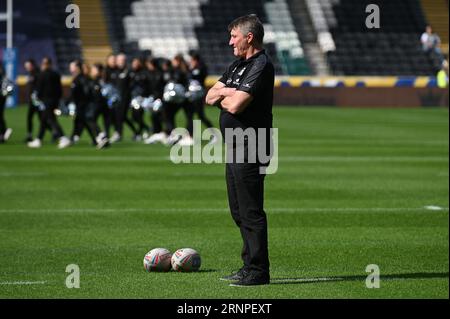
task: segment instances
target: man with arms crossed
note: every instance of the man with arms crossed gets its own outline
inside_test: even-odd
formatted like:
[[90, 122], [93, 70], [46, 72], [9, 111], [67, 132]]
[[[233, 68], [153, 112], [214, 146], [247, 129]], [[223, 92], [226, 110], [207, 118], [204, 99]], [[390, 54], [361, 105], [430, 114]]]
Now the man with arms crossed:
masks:
[[[268, 132], [272, 126], [272, 113], [274, 78], [274, 67], [263, 47], [264, 27], [256, 15], [248, 15], [235, 19], [229, 26], [230, 38], [229, 45], [233, 47], [233, 53], [238, 59], [232, 63], [220, 79], [209, 91], [206, 98], [206, 104], [215, 105], [221, 109], [220, 118], [220, 124], [223, 137], [226, 129], [244, 129], [251, 128], [258, 132], [258, 128], [265, 128]], [[261, 163], [257, 160], [255, 164], [248, 160], [249, 156], [245, 156], [244, 163], [231, 162], [227, 160], [226, 169], [226, 177], [229, 205], [233, 219], [239, 228], [243, 239], [242, 257], [244, 265], [239, 271], [229, 276], [220, 279], [234, 281], [231, 286], [248, 286], [270, 284], [269, 270], [267, 220], [263, 207], [265, 174], [260, 174]], [[244, 150], [248, 152], [248, 143], [256, 143], [247, 137], [244, 141]], [[232, 141], [231, 147], [235, 150], [237, 145]]]

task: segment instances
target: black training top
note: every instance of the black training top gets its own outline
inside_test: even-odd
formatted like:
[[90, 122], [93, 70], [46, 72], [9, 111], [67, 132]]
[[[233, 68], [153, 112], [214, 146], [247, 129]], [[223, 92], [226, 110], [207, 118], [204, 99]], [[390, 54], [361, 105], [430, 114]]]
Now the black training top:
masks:
[[194, 80], [196, 80], [203, 86], [205, 86], [205, 81], [208, 75], [208, 70], [206, 65], [202, 63], [200, 63], [200, 65], [190, 70], [190, 78]]
[[69, 100], [75, 103], [76, 107], [82, 109], [86, 107], [89, 104], [91, 96], [90, 95], [90, 90], [89, 81], [87, 77], [85, 75], [79, 74], [73, 80], [71, 86], [71, 96]]
[[61, 78], [60, 74], [53, 70], [48, 69], [40, 73], [37, 84], [36, 91], [37, 89], [39, 99], [48, 107], [54, 108], [54, 107], [58, 106], [59, 101], [62, 96], [62, 89]]
[[225, 128], [240, 128], [245, 129], [249, 127], [255, 128], [272, 128], [272, 122], [273, 91], [274, 85], [274, 67], [269, 57], [264, 49], [247, 59], [239, 59], [233, 62], [219, 80], [228, 87], [249, 93], [254, 98], [242, 113], [236, 114], [232, 114], [222, 109], [220, 116], [220, 123], [222, 134], [225, 134]]

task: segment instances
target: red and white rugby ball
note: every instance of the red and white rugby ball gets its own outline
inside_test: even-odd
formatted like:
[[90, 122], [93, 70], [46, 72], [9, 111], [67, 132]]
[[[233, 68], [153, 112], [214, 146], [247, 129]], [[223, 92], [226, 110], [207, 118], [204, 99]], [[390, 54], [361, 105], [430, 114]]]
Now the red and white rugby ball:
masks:
[[173, 254], [171, 259], [171, 263], [173, 270], [181, 272], [193, 272], [198, 271], [201, 265], [201, 258], [199, 254], [196, 250], [189, 248], [184, 248], [178, 250]]

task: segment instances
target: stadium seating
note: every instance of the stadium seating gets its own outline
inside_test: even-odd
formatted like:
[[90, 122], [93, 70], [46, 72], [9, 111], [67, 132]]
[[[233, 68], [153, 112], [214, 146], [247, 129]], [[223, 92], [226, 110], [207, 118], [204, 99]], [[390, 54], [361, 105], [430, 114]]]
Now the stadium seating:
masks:
[[[46, 9], [51, 22], [51, 32], [57, 57], [57, 65], [62, 73], [68, 74], [68, 64], [73, 60], [82, 57], [81, 44], [77, 29], [70, 29], [66, 27], [66, 15], [65, 11], [67, 6], [70, 2], [69, 0], [44, 0]], [[27, 3], [31, 3], [28, 0]]]
[[[245, 2], [238, 0], [225, 1], [215, 0], [211, 0], [201, 6], [201, 10], [204, 21], [203, 25], [196, 27], [196, 33], [199, 43], [199, 50], [204, 57], [210, 68], [210, 72], [214, 74], [221, 74], [233, 59], [230, 48], [228, 45], [229, 35], [227, 28], [228, 24], [235, 18], [242, 15], [253, 13], [257, 14], [263, 24], [267, 26], [270, 23], [267, 16], [263, 1], [251, 1]], [[266, 42], [266, 48], [274, 63], [277, 74], [287, 74], [286, 70], [284, 71], [277, 54], [276, 46], [274, 40], [270, 40], [270, 31], [269, 36]]]
[[287, 2], [284, 0], [276, 0], [274, 1], [266, 2], [264, 5], [269, 24], [266, 26], [265, 31], [266, 35], [265, 40], [266, 43], [275, 43], [278, 56], [284, 74], [295, 75], [305, 75], [310, 74], [309, 67], [305, 59], [302, 45], [294, 26]]
[[76, 0], [72, 1], [79, 6], [81, 17], [79, 33], [80, 40], [82, 45], [83, 60], [90, 64], [104, 61], [106, 56], [113, 52], [110, 45], [109, 34], [101, 0]]
[[119, 52], [132, 53], [138, 50], [137, 42], [128, 41], [126, 40], [123, 20], [125, 16], [131, 15], [131, 3], [137, 0], [103, 0], [102, 2], [107, 25], [109, 32], [109, 36], [111, 44], [113, 51], [117, 53]]
[[[42, 0], [29, 1], [25, 0], [14, 0], [14, 13], [15, 19], [20, 19], [20, 23], [14, 23], [14, 31], [13, 44], [18, 50], [19, 54], [18, 73], [21, 74], [25, 73], [23, 66], [25, 60], [29, 58], [33, 58], [38, 61], [47, 55], [56, 61], [57, 54], [54, 47], [52, 38], [53, 26]], [[6, 23], [0, 23], [0, 38], [1, 48], [6, 42]], [[0, 1], [0, 12], [6, 12], [6, 1]]]
[[[125, 9], [126, 4], [115, 1], [103, 1], [113, 39], [117, 42], [113, 44], [114, 51], [127, 49], [128, 53], [134, 54], [139, 50], [151, 50], [154, 56], [171, 57], [178, 53], [186, 53], [190, 50], [199, 50], [204, 57], [212, 73], [220, 75], [233, 58], [228, 45], [228, 39], [227, 26], [230, 21], [239, 15], [251, 13], [257, 13], [262, 19], [267, 24], [266, 10], [270, 12], [275, 25], [269, 35], [268, 52], [274, 60], [278, 74], [308, 72], [306, 64], [303, 58], [303, 52], [298, 39], [292, 27], [283, 23], [287, 21], [292, 24], [287, 10], [281, 11], [284, 16], [279, 16], [275, 11], [284, 4], [284, 0], [277, 0], [272, 7], [268, 5], [265, 11], [264, 1], [254, 1], [244, 4], [239, 1], [191, 0], [181, 2], [173, 0], [141, 1], [128, 1], [129, 8]], [[292, 64], [286, 66], [283, 70], [278, 61], [279, 56]], [[278, 57], [275, 43], [279, 38], [280, 54]], [[123, 28], [118, 27], [121, 19], [123, 23]], [[269, 25], [269, 29], [273, 26]]]
[[440, 36], [442, 43], [442, 48], [443, 52], [448, 55], [449, 51], [449, 24], [448, 26], [449, 18], [449, 5], [448, 0], [421, 0], [422, 7], [428, 22], [432, 25], [434, 31]]
[[[423, 53], [419, 39], [427, 22], [422, 9], [427, 13], [427, 17], [437, 17], [438, 0], [430, 1], [437, 4], [425, 6], [424, 1], [416, 0], [405, 1], [399, 0], [257, 0], [251, 1], [231, 0], [227, 1], [217, 0], [95, 0], [95, 14], [91, 11], [85, 21], [90, 28], [82, 34], [78, 30], [65, 28], [65, 9], [71, 0], [15, 0], [15, 17], [21, 17], [20, 23], [15, 23], [15, 45], [19, 47], [21, 60], [30, 56], [39, 59], [45, 55], [54, 57], [60, 70], [67, 74], [69, 61], [76, 58], [103, 60], [102, 55], [109, 50], [135, 55], [144, 50], [151, 50], [154, 56], [171, 58], [178, 53], [186, 53], [193, 49], [200, 52], [208, 66], [211, 74], [221, 74], [234, 58], [228, 45], [229, 36], [227, 29], [229, 22], [238, 16], [253, 13], [259, 16], [266, 30], [265, 46], [274, 63], [277, 75], [413, 75], [434, 75], [439, 66], [438, 57]], [[365, 25], [365, 7], [373, 2], [381, 7], [381, 29], [367, 29]], [[93, 2], [79, 0], [80, 7], [94, 8]], [[0, 40], [5, 39], [5, 25], [0, 23]], [[99, 27], [95, 22], [101, 14], [106, 26]], [[448, 34], [441, 30], [443, 41], [448, 41]], [[5, 10], [5, 2], [1, 1], [0, 10]]]
[[172, 57], [178, 53], [186, 53], [191, 49], [198, 49], [198, 42], [194, 31], [195, 25], [201, 25], [203, 21], [200, 11], [200, 5], [203, 0], [189, 0], [180, 2], [175, 0], [146, 0], [131, 3], [131, 15], [125, 17], [123, 22], [124, 24], [125, 37], [129, 40], [138, 42], [140, 50], [150, 49], [155, 56]]
[[[418, 0], [403, 1], [399, 0], [381, 0], [377, 1], [361, 0], [346, 0], [344, 1], [333, 1], [332, 6], [335, 18], [335, 26], [331, 25], [330, 15], [328, 18], [328, 23], [336, 47], [336, 51], [329, 51], [328, 55], [333, 74], [340, 75], [434, 75], [440, 63], [433, 57], [427, 56], [422, 50], [419, 38], [426, 23]], [[380, 5], [381, 14], [381, 29], [367, 29], [365, 25], [366, 15], [360, 15], [369, 3], [376, 3]]]

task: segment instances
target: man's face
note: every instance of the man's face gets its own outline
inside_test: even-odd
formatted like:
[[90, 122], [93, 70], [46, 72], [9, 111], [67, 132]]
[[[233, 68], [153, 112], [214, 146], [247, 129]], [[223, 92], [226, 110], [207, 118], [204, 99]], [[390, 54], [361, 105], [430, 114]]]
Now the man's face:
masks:
[[72, 75], [76, 75], [78, 72], [78, 68], [74, 62], [71, 62], [69, 66], [69, 70]]
[[132, 64], [132, 68], [133, 70], [137, 70], [139, 69], [141, 65], [139, 60], [135, 59], [133, 59]]
[[122, 54], [121, 54], [117, 56], [116, 63], [118, 68], [123, 69], [126, 67], [126, 56]]
[[107, 61], [107, 65], [111, 68], [115, 68], [116, 66], [116, 57], [112, 55], [108, 57]]
[[100, 72], [98, 68], [95, 66], [93, 66], [90, 71], [90, 76], [95, 79], [99, 77], [100, 76]]
[[230, 38], [229, 45], [233, 47], [233, 54], [237, 57], [246, 57], [246, 54], [249, 47], [248, 35], [244, 35], [239, 28], [233, 28], [230, 33]]
[[41, 64], [41, 70], [44, 71], [49, 69], [50, 67], [49, 63], [45, 60], [43, 60]]
[[192, 69], [194, 69], [198, 67], [199, 65], [199, 63], [197, 59], [193, 58], [192, 57], [189, 63], [190, 65], [191, 70]]
[[31, 64], [33, 63], [27, 62], [25, 64], [25, 68], [27, 72], [32, 72], [34, 69], [33, 65]]
[[171, 62], [171, 63], [174, 68], [178, 68], [180, 65], [179, 60], [175, 58], [173, 58]]

